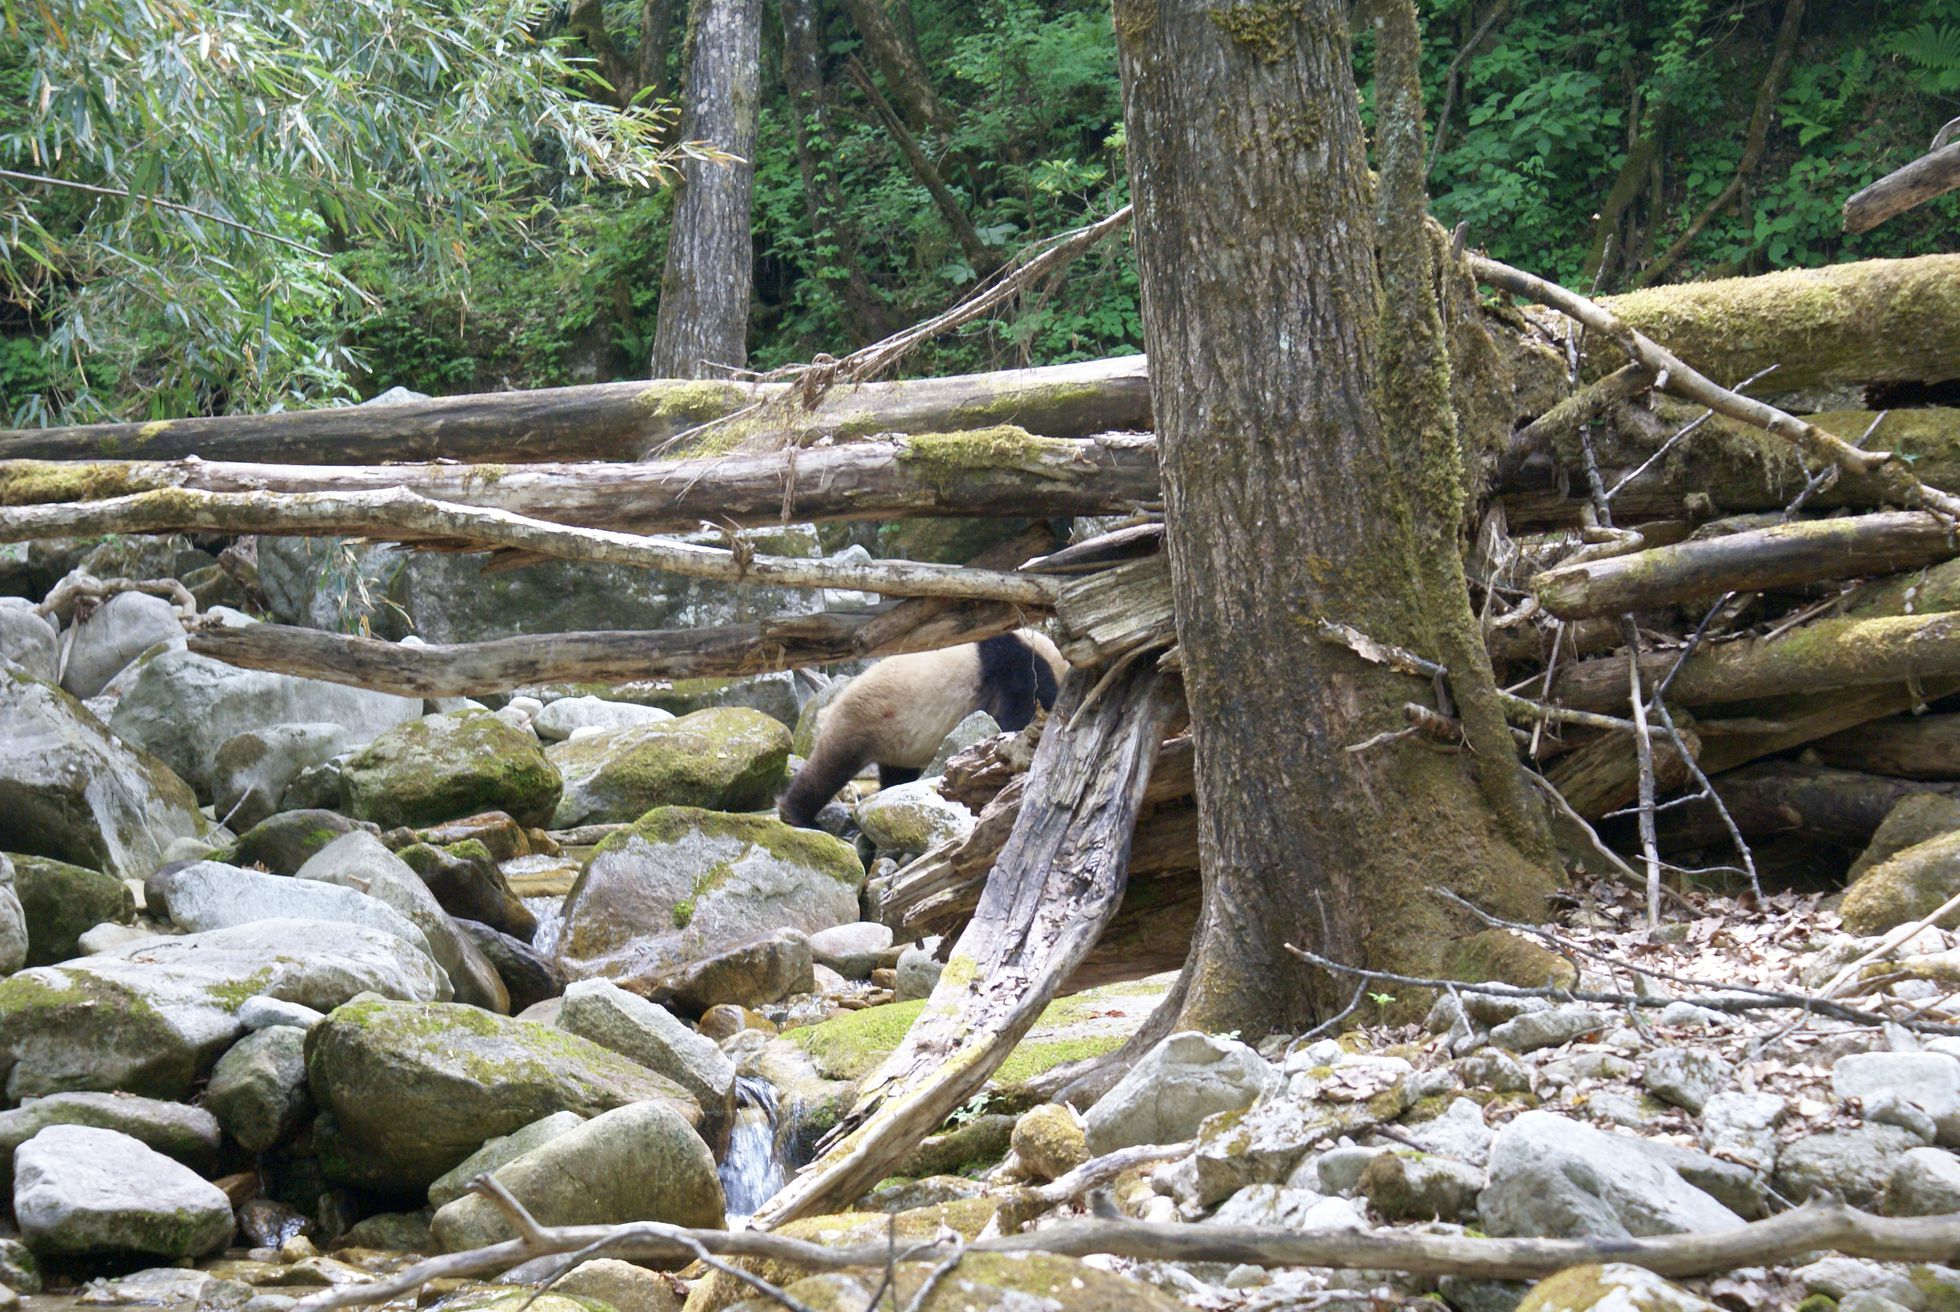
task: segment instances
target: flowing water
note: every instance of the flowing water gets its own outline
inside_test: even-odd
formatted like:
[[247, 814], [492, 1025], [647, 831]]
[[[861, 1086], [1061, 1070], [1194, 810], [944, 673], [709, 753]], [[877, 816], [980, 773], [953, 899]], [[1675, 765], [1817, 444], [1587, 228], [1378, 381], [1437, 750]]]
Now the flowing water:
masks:
[[759, 1078], [745, 1075], [737, 1077], [737, 1111], [727, 1151], [719, 1168], [730, 1224], [746, 1219], [785, 1183], [788, 1165], [785, 1151], [788, 1127], [783, 1123], [774, 1086]]
[[548, 959], [555, 955], [563, 929], [563, 897], [551, 895], [523, 897], [524, 905], [536, 916], [537, 928], [532, 940], [532, 948]]

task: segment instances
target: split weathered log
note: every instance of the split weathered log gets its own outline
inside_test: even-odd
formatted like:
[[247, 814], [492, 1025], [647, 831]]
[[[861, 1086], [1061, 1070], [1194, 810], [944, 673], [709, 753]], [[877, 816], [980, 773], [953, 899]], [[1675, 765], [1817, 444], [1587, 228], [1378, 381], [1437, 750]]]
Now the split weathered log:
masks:
[[1960, 780], [1960, 714], [1898, 716], [1859, 726], [1856, 730], [1832, 735], [1815, 743], [1813, 748], [1827, 765], [1905, 779], [1945, 781]]
[[419, 400], [389, 405], [0, 432], [0, 459], [100, 460], [109, 459], [173, 460], [195, 455], [211, 460], [328, 464], [447, 459], [477, 462], [632, 460], [711, 420], [714, 448], [808, 445], [824, 437], [842, 439], [889, 433], [927, 433], [1013, 424], [1049, 437], [1150, 428], [1148, 382], [1142, 356], [934, 379], [868, 383], [834, 388], [808, 411], [791, 384], [672, 380], [641, 381]]
[[1104, 679], [1092, 668], [1070, 670], [1029, 772], [1026, 804], [967, 929], [955, 946], [932, 996], [897, 1051], [863, 1083], [860, 1099], [843, 1124], [854, 1127], [760, 1209], [754, 1223], [763, 1228], [851, 1202], [871, 1186], [985, 1082], [1092, 948], [1121, 902], [1133, 827], [1152, 763], [1177, 700], [1152, 661], [1136, 660]]
[[881, 611], [833, 612], [714, 627], [649, 631], [601, 631], [519, 636], [465, 644], [411, 646], [306, 628], [267, 624], [196, 631], [186, 639], [192, 651], [236, 666], [280, 672], [410, 696], [441, 697], [495, 693], [530, 684], [583, 681], [613, 683], [652, 678], [731, 677], [957, 645], [1005, 632], [1027, 622], [1023, 609], [998, 602], [949, 603], [935, 600], [907, 602]]
[[1895, 216], [1948, 192], [1960, 187], [1960, 142], [1934, 150], [1862, 189], [1846, 200], [1842, 208], [1844, 231], [1855, 234], [1868, 231]]
[[[1790, 443], [1816, 465], [1872, 477], [1892, 503], [1932, 510], [1951, 519], [1960, 518], [1960, 500], [1937, 486], [1926, 484], [1888, 452], [1860, 450], [1822, 426], [1721, 386], [1685, 360], [1676, 350], [1662, 345], [1605, 305], [1588, 299], [1537, 276], [1481, 256], [1470, 256], [1471, 269], [1481, 281], [1555, 309], [1609, 342], [1624, 359], [1641, 365], [1656, 375], [1655, 390], [1666, 392], [1770, 433]], [[1927, 257], [1945, 261], [1945, 284], [1960, 292], [1960, 261], [1945, 257]], [[1860, 336], [1868, 336], [1870, 330], [1861, 326]]]
[[1146, 434], [1103, 434], [1081, 439], [1041, 438], [1009, 425], [990, 429], [857, 442], [753, 455], [734, 455], [634, 464], [600, 462], [495, 466], [442, 463], [353, 466], [256, 464], [198, 460], [168, 461], [0, 462], [0, 507], [91, 501], [156, 490], [186, 489], [210, 492], [353, 493], [401, 488], [454, 504], [500, 509], [550, 521], [639, 533], [691, 531], [702, 524], [752, 526], [845, 519], [874, 520], [927, 516], [1063, 516], [1119, 513], [1158, 497], [1155, 440]]
[[[1744, 836], [1754, 839], [1795, 832], [1855, 850], [1863, 847], [1896, 804], [1913, 793], [1933, 792], [1960, 799], [1960, 784], [1918, 782], [1869, 773], [1782, 760], [1755, 763], [1714, 777], [1712, 783]], [[1728, 835], [1712, 805], [1694, 801], [1661, 814], [1661, 838], [1675, 849], [1727, 844]]]
[[1954, 526], [1924, 512], [1888, 512], [1845, 518], [1796, 522], [1554, 568], [1536, 576], [1531, 585], [1545, 611], [1569, 620], [1654, 609], [1674, 603], [1716, 597], [1723, 593], [1768, 590], [1815, 582], [1904, 572], [1960, 555], [1960, 538]]
[[[1607, 734], [1560, 758], [1544, 774], [1576, 814], [1588, 821], [1598, 821], [1610, 813], [1629, 806], [1636, 800], [1638, 785], [1634, 743], [1630, 734]], [[1691, 779], [1688, 765], [1670, 739], [1662, 738], [1654, 742], [1653, 759], [1656, 788], [1668, 793], [1685, 785]], [[1689, 753], [1699, 757], [1700, 739], [1686, 724], [1679, 726], [1681, 739]]]
[[[1747, 639], [1701, 647], [1688, 657], [1668, 690], [1669, 702], [1690, 707], [1820, 691], [1960, 677], [1960, 614], [1939, 613], [1860, 620], [1819, 620], [1772, 639]], [[1603, 711], [1624, 702], [1628, 666], [1623, 658], [1613, 657], [1575, 663], [1557, 675], [1553, 699], [1570, 706]], [[1640, 665], [1643, 683], [1667, 676], [1679, 653], [1662, 651], [1642, 654]]]
[[1037, 609], [1050, 607], [1063, 589], [1047, 577], [909, 561], [838, 561], [771, 557], [670, 539], [570, 527], [496, 509], [461, 506], [432, 500], [405, 489], [351, 493], [206, 492], [178, 489], [96, 501], [0, 509], [0, 542], [118, 533], [227, 532], [247, 534], [356, 536], [472, 550], [496, 548], [556, 559], [629, 566], [732, 583], [866, 591], [887, 595], [1001, 600]]

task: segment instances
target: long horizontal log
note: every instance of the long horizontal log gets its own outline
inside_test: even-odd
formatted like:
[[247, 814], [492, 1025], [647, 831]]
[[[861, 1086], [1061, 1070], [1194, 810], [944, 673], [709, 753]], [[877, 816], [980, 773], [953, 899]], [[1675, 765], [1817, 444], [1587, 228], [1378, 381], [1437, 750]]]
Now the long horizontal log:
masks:
[[[1828, 690], [1960, 677], [1960, 613], [1941, 613], [1860, 620], [1819, 620], [1771, 640], [1750, 639], [1704, 647], [1687, 658], [1669, 690], [1669, 702], [1690, 707]], [[1624, 659], [1613, 657], [1581, 662], [1566, 668], [1555, 680], [1553, 701], [1581, 709], [1612, 710], [1625, 701], [1628, 671]], [[1663, 678], [1675, 663], [1677, 652], [1643, 653], [1640, 663], [1643, 680]]]
[[1535, 576], [1531, 586], [1546, 611], [1569, 620], [1652, 609], [1683, 601], [1825, 581], [1904, 572], [1960, 555], [1960, 539], [1953, 526], [1923, 512], [1887, 512], [1847, 518], [1800, 522], [1683, 543], [1555, 568]]
[[652, 678], [731, 677], [957, 645], [1007, 631], [1026, 623], [1026, 612], [1003, 602], [910, 601], [884, 611], [830, 612], [744, 624], [678, 630], [581, 632], [504, 638], [469, 644], [411, 646], [306, 628], [266, 624], [198, 630], [187, 636], [191, 651], [244, 668], [269, 670], [410, 696], [441, 697], [494, 693], [529, 684], [585, 681], [615, 683]]
[[0, 462], [0, 507], [99, 500], [150, 491], [181, 489], [221, 493], [369, 492], [403, 488], [433, 499], [588, 527], [645, 533], [695, 530], [701, 523], [754, 526], [842, 519], [870, 520], [933, 515], [1019, 515], [1039, 517], [1120, 513], [1159, 496], [1155, 438], [1145, 433], [1111, 433], [1082, 438], [1045, 438], [1008, 425], [966, 432], [936, 433], [751, 455], [731, 455], [635, 464], [596, 462], [523, 464], [505, 467], [446, 463], [367, 465], [262, 464], [207, 460], [58, 462], [35, 460]]
[[447, 459], [475, 462], [635, 459], [699, 425], [717, 420], [713, 445], [808, 445], [820, 439], [971, 429], [1009, 423], [1056, 438], [1151, 427], [1144, 357], [1130, 356], [1081, 363], [931, 379], [867, 383], [833, 388], [812, 411], [804, 408], [795, 384], [673, 380], [634, 381], [283, 413], [0, 431], [0, 459], [94, 460], [119, 459], [173, 460], [195, 455], [205, 459], [321, 464]]
[[1912, 780], [1960, 781], [1960, 714], [1940, 714], [1896, 717], [1860, 726], [1856, 730], [1832, 735], [1817, 742], [1813, 748], [1827, 765]]
[[[1960, 798], [1960, 785], [1917, 782], [1875, 774], [1785, 760], [1760, 762], [1714, 777], [1712, 782], [1741, 832], [1750, 840], [1788, 833], [1801, 833], [1857, 850], [1867, 844], [1885, 817], [1904, 798], [1915, 793], [1932, 792]], [[1728, 832], [1711, 805], [1699, 801], [1662, 813], [1659, 831], [1663, 842], [1675, 848], [1728, 844]]]
[[669, 539], [570, 527], [495, 509], [460, 506], [434, 501], [404, 489], [352, 493], [206, 492], [178, 489], [96, 501], [0, 509], [0, 542], [135, 532], [215, 531], [250, 534], [359, 536], [412, 543], [514, 550], [557, 559], [631, 566], [734, 583], [867, 591], [890, 595], [1002, 600], [1037, 609], [1052, 606], [1063, 589], [1048, 577], [908, 561], [838, 561], [759, 556]]

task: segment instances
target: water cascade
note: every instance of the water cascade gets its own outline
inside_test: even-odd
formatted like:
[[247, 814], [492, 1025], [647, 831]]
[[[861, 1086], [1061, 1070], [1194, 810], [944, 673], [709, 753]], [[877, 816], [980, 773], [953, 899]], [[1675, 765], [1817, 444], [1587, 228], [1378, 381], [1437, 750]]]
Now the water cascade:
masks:
[[786, 1149], [789, 1127], [783, 1123], [775, 1089], [766, 1080], [743, 1074], [736, 1079], [737, 1111], [727, 1150], [719, 1168], [730, 1224], [746, 1219], [784, 1184], [788, 1168]]

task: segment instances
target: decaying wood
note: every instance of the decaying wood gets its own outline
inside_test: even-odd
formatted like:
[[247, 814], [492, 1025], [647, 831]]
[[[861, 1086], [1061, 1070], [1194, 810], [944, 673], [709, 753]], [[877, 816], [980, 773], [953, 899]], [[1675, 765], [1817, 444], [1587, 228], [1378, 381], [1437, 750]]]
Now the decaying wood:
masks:
[[1918, 568], [1960, 555], [1960, 538], [1954, 526], [1924, 512], [1890, 512], [1835, 519], [1803, 521], [1654, 548], [1630, 554], [1562, 566], [1537, 575], [1530, 585], [1546, 611], [1567, 620], [1654, 609], [1682, 601], [1713, 599], [1723, 593], [1775, 589], [1807, 583], [1895, 573]]
[[1028, 617], [1022, 609], [998, 602], [948, 603], [912, 601], [881, 611], [829, 612], [750, 623], [675, 630], [578, 632], [505, 638], [465, 644], [411, 646], [306, 628], [268, 624], [206, 629], [188, 636], [192, 651], [243, 668], [270, 670], [409, 696], [436, 697], [478, 695], [539, 683], [576, 682], [617, 683], [649, 678], [730, 677], [906, 652], [931, 650], [974, 641], [1024, 625]]
[[1855, 234], [1868, 231], [1897, 215], [1960, 187], [1960, 142], [1935, 149], [1862, 189], [1846, 200], [1842, 208], [1844, 231]]
[[[1701, 647], [1688, 657], [1669, 689], [1669, 701], [1689, 707], [1818, 691], [1960, 677], [1960, 613], [1939, 613], [1866, 619], [1818, 620], [1774, 639], [1746, 639]], [[1605, 658], [1568, 665], [1554, 680], [1554, 699], [1573, 707], [1603, 709], [1619, 705], [1624, 695], [1627, 665], [1623, 658]], [[1679, 653], [1659, 651], [1644, 653], [1639, 660], [1643, 681], [1665, 677]]]
[[1960, 780], [1960, 715], [1948, 714], [1894, 717], [1863, 725], [1854, 730], [1833, 735], [1814, 743], [1814, 750], [1826, 764], [1846, 769], [1915, 780]]
[[785, 523], [975, 515], [1061, 516], [1115, 514], [1158, 497], [1155, 441], [1148, 434], [1103, 434], [1081, 439], [1040, 438], [1006, 425], [972, 433], [922, 434], [785, 451], [634, 464], [597, 462], [492, 466], [433, 463], [374, 465], [271, 465], [199, 460], [168, 461], [0, 462], [0, 507], [101, 499], [176, 488], [208, 492], [357, 493], [402, 488], [439, 501], [500, 510], [585, 527], [644, 533], [696, 530], [702, 523], [748, 527]]
[[[759, 1210], [754, 1223], [764, 1228], [855, 1200], [986, 1081], [1097, 941], [1123, 895], [1132, 829], [1153, 760], [1176, 701], [1153, 662], [1138, 660], [1101, 682], [1100, 670], [1071, 669], [1052, 714], [1068, 731], [1045, 733], [1031, 765], [1022, 815], [989, 879], [977, 912], [955, 947], [926, 1007], [898, 1049], [865, 1082], [846, 1123], [854, 1127]], [[1092, 685], [1102, 694], [1090, 704]]]
[[[1630, 734], [1607, 734], [1557, 760], [1546, 772], [1546, 778], [1580, 817], [1593, 822], [1635, 802], [1639, 788], [1634, 745]], [[1656, 788], [1669, 792], [1685, 785], [1691, 776], [1687, 765], [1672, 741], [1664, 738], [1654, 743], [1653, 765]], [[1691, 754], [1700, 753], [1700, 740], [1690, 727], [1679, 728], [1683, 744]]]
[[716, 444], [793, 445], [890, 433], [927, 433], [1012, 424], [1046, 436], [1069, 437], [1150, 427], [1148, 382], [1141, 355], [1090, 362], [942, 378], [860, 384], [830, 389], [812, 412], [803, 409], [792, 384], [673, 380], [623, 382], [283, 413], [0, 431], [0, 459], [96, 460], [113, 459], [176, 460], [193, 455], [212, 460], [329, 464], [446, 459], [467, 461], [628, 460], [714, 420]]
[[[1753, 838], [1798, 832], [1854, 850], [1864, 847], [1892, 807], [1911, 794], [1929, 791], [1960, 799], [1960, 784], [1914, 781], [1793, 761], [1762, 761], [1714, 777], [1713, 784], [1743, 833]], [[1663, 840], [1675, 847], [1711, 846], [1726, 841], [1726, 834], [1712, 808], [1704, 803], [1690, 803], [1663, 814]]]
[[206, 492], [178, 489], [76, 504], [65, 503], [0, 509], [0, 542], [110, 533], [208, 531], [260, 534], [359, 536], [405, 542], [513, 550], [550, 558], [648, 568], [689, 577], [774, 586], [847, 589], [890, 595], [1002, 600], [1039, 610], [1050, 606], [1063, 590], [1049, 578], [909, 561], [838, 561], [769, 557], [669, 539], [571, 527], [500, 510], [438, 502], [404, 489], [352, 493]]
[[1548, 281], [1481, 256], [1471, 256], [1471, 267], [1480, 280], [1559, 311], [1616, 345], [1626, 357], [1656, 374], [1655, 390], [1666, 391], [1734, 419], [1756, 426], [1791, 443], [1818, 465], [1876, 478], [1890, 500], [1903, 506], [1928, 508], [1950, 519], [1960, 518], [1960, 499], [1924, 483], [1887, 452], [1863, 452], [1821, 426], [1721, 386], [1605, 306], [1581, 297]]
[[1091, 664], [1115, 659], [1173, 641], [1175, 633], [1170, 577], [1166, 558], [1161, 552], [1065, 585], [1056, 601], [1057, 614], [1070, 638], [1061, 648], [1068, 661], [1077, 664]]

